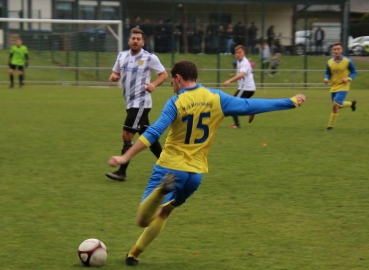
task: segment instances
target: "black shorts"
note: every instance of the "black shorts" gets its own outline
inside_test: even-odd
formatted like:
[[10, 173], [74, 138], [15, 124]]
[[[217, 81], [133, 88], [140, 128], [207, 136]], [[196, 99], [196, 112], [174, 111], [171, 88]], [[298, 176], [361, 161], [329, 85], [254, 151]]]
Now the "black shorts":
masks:
[[24, 66], [22, 65], [23, 66], [16, 65], [12, 65], [11, 63], [10, 68], [10, 69], [17, 70], [18, 68], [19, 71], [23, 71], [24, 70]]
[[235, 94], [234, 95], [235, 97], [244, 98], [249, 98], [253, 96], [255, 92], [256, 91], [241, 90], [237, 90]]
[[124, 123], [123, 130], [134, 134], [138, 132], [140, 134], [142, 134], [145, 129], [150, 125], [148, 115], [151, 109], [149, 108], [132, 108], [125, 110], [127, 111], [127, 115]]

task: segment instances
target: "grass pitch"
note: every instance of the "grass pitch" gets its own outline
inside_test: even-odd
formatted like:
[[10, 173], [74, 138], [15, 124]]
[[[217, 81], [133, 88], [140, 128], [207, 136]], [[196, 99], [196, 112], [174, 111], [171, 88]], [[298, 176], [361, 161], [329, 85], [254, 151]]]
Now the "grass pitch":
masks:
[[[252, 125], [247, 123], [247, 117], [241, 117], [241, 130], [229, 130], [232, 118], [225, 118], [218, 131], [209, 158], [210, 173], [205, 175], [199, 190], [181, 207], [173, 213], [162, 233], [142, 256], [138, 269], [233, 269], [352, 270], [366, 270], [369, 266], [369, 187], [368, 176], [369, 130], [368, 113], [369, 92], [351, 90], [347, 98], [359, 100], [357, 112], [346, 109], [341, 111], [334, 132], [325, 131], [330, 111], [330, 99], [328, 90], [302, 90], [307, 97], [306, 105], [298, 109], [257, 115]], [[112, 170], [107, 164], [108, 157], [121, 153], [121, 128], [125, 115], [124, 105], [119, 88], [64, 87], [52, 86], [26, 86], [21, 90], [0, 89], [0, 177], [1, 181], [0, 212], [1, 221], [0, 240], [1, 269], [84, 269], [77, 257], [77, 247], [85, 238], [98, 238], [108, 246], [108, 259], [102, 269], [126, 269], [123, 258], [142, 232], [135, 224], [135, 213], [156, 158], [147, 149], [131, 161], [126, 182], [115, 182], [105, 178], [104, 173]], [[169, 88], [161, 87], [153, 94], [154, 106], [150, 116], [152, 122], [158, 117], [165, 102], [173, 93]], [[255, 97], [267, 98], [290, 97], [301, 90], [257, 90]], [[165, 134], [160, 141], [164, 144]]]

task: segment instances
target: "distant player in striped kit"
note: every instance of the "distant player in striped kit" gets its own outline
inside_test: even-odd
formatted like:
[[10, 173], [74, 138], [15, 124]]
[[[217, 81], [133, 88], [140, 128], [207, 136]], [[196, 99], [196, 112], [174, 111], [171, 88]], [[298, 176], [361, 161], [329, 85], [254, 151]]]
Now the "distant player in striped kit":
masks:
[[[234, 95], [234, 96], [242, 98], [249, 98], [253, 96], [255, 92], [256, 88], [255, 84], [251, 65], [249, 61], [245, 56], [245, 47], [241, 45], [235, 46], [235, 56], [237, 60], [237, 75], [228, 80], [223, 83], [224, 86], [228, 86], [231, 82], [238, 81], [238, 89]], [[240, 128], [239, 120], [237, 115], [233, 115], [234, 123], [230, 128]], [[253, 121], [255, 115], [249, 115], [249, 124]]]
[[[145, 34], [140, 28], [133, 28], [130, 33], [128, 44], [130, 49], [119, 53], [111, 74], [109, 80], [115, 82], [121, 80], [123, 87], [123, 96], [125, 100], [127, 115], [124, 123], [122, 135], [123, 141], [122, 155], [133, 145], [133, 138], [136, 133], [142, 134], [147, 128], [150, 125], [148, 115], [152, 107], [152, 102], [151, 93], [168, 78], [168, 74], [157, 56], [142, 49], [145, 43]], [[126, 171], [129, 163], [121, 165], [117, 171], [105, 174], [107, 177], [114, 180], [122, 181], [126, 181]], [[160, 143], [156, 141], [149, 148], [158, 159], [162, 150]], [[154, 81], [150, 83], [152, 70], [158, 75]]]

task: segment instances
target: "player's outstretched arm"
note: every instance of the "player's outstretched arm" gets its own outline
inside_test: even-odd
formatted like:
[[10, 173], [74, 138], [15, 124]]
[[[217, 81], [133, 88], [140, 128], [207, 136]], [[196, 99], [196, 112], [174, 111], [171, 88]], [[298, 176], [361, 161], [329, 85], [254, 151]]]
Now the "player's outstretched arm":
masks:
[[137, 140], [133, 146], [124, 154], [121, 156], [113, 156], [109, 159], [108, 163], [110, 166], [115, 167], [121, 164], [125, 164], [129, 162], [129, 160], [147, 147], [142, 141], [138, 140]]
[[255, 98], [251, 99], [242, 99], [236, 98], [225, 93], [221, 91], [219, 91], [221, 102], [222, 109], [225, 116], [238, 115], [245, 115], [256, 114], [273, 111], [283, 110], [295, 108], [300, 106], [304, 103], [306, 99], [303, 94], [298, 94], [291, 98], [275, 99], [259, 99]]
[[177, 115], [177, 110], [174, 101], [177, 97], [174, 97], [168, 100], [158, 120], [144, 132], [130, 149], [126, 153], [121, 156], [113, 156], [109, 159], [108, 164], [113, 167], [115, 167], [121, 164], [126, 164], [132, 158], [140, 152], [151, 145], [153, 143], [158, 140], [163, 133], [169, 126], [173, 122]]
[[224, 86], [228, 86], [229, 84], [242, 78], [245, 76], [245, 72], [240, 72], [239, 74], [231, 78], [223, 83]]

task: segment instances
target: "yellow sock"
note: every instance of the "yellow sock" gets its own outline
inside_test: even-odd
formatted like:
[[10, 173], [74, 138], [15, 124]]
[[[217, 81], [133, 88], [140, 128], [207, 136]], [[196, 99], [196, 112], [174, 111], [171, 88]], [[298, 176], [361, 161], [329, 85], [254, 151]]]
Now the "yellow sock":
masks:
[[149, 222], [154, 219], [155, 215], [165, 196], [161, 192], [161, 186], [160, 186], [154, 190], [140, 205], [138, 210], [138, 214], [144, 222]]
[[328, 123], [328, 127], [333, 127], [335, 123], [336, 119], [338, 115], [339, 114], [331, 113], [330, 118]]
[[352, 102], [350, 101], [344, 101], [343, 105], [340, 105], [340, 108], [344, 108], [351, 107], [352, 106]]
[[144, 231], [140, 237], [139, 238], [135, 245], [130, 251], [128, 257], [133, 257], [137, 260], [140, 254], [146, 250], [147, 248], [151, 243], [160, 233], [164, 227], [166, 223], [167, 219], [164, 219], [159, 216], [158, 215]]

